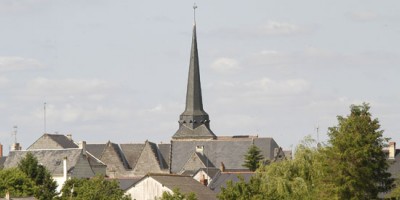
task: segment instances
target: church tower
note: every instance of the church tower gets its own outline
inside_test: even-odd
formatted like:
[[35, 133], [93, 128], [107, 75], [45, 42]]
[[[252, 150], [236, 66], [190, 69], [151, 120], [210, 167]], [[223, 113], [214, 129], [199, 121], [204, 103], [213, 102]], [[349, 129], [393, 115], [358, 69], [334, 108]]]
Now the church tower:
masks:
[[194, 21], [192, 40], [191, 51], [188, 80], [187, 86], [186, 101], [186, 107], [184, 111], [180, 116], [179, 124], [179, 128], [177, 132], [173, 135], [172, 139], [215, 139], [216, 137], [214, 133], [210, 129], [209, 124], [210, 122], [208, 114], [203, 110], [201, 87], [199, 65], [198, 51], [197, 46], [196, 28], [196, 24]]

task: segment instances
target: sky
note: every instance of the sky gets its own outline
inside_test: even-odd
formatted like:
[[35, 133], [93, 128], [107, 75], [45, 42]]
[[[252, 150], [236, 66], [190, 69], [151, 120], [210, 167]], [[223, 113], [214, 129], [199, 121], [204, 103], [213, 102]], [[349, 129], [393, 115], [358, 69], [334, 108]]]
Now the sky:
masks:
[[[13, 126], [17, 126], [17, 140], [24, 150], [44, 133], [72, 134], [74, 141], [84, 140], [90, 143], [104, 143], [110, 140], [115, 143], [168, 142], [178, 128], [178, 119], [184, 108], [193, 21], [193, 1], [85, 0], [0, 0], [0, 141], [6, 152], [14, 141]], [[379, 119], [385, 137], [400, 142], [400, 78], [400, 0], [384, 0], [322, 1], [318, 0], [288, 1], [256, 0], [251, 1], [197, 0], [196, 21], [204, 110], [210, 115], [210, 127], [217, 136], [252, 135], [274, 138], [277, 143], [285, 149], [294, 148], [305, 136], [310, 135], [322, 142], [327, 141], [328, 127], [337, 126], [337, 116], [349, 115], [351, 104], [370, 103], [372, 116]]]

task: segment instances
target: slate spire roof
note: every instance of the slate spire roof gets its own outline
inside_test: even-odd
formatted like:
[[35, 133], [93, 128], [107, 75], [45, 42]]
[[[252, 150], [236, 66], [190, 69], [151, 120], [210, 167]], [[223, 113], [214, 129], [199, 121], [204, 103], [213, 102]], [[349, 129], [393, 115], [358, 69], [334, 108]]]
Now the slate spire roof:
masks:
[[192, 42], [189, 69], [187, 88], [186, 99], [186, 106], [184, 112], [180, 116], [179, 124], [179, 128], [177, 132], [173, 135], [172, 139], [215, 139], [216, 137], [214, 133], [210, 130], [209, 125], [210, 120], [208, 115], [203, 108], [202, 97], [200, 76], [199, 63], [198, 51], [197, 46], [196, 27], [196, 23], [194, 23], [193, 28]]

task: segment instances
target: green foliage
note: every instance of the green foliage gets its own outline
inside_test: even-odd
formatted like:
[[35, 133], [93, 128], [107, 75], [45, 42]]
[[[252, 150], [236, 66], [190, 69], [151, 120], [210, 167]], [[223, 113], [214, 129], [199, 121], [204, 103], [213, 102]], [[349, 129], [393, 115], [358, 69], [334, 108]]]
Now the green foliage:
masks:
[[249, 182], [247, 182], [240, 176], [238, 176], [239, 180], [238, 182], [234, 183], [230, 180], [227, 183], [227, 184], [226, 188], [222, 187], [220, 192], [217, 196], [218, 199], [223, 200], [233, 200], [231, 199], [240, 200], [259, 200], [268, 199], [265, 192], [261, 187], [261, 185], [262, 179], [258, 177], [254, 176], [250, 178]]
[[56, 199], [63, 200], [68, 200], [72, 198], [75, 200], [131, 200], [130, 196], [124, 195], [124, 191], [120, 189], [118, 184], [114, 179], [113, 181], [105, 180], [101, 175], [88, 179], [83, 179], [73, 178], [65, 182], [63, 187], [61, 191], [62, 195]]
[[337, 199], [376, 199], [379, 192], [385, 192], [392, 188], [393, 180], [391, 174], [387, 172], [388, 166], [385, 153], [383, 152], [384, 140], [382, 137], [383, 130], [380, 130], [380, 125], [378, 119], [372, 119], [369, 105], [365, 104], [357, 106], [351, 105], [351, 113], [346, 117], [338, 116], [338, 126], [329, 128], [328, 134], [330, 138], [329, 143], [331, 145], [326, 148], [325, 153], [327, 170], [322, 181], [327, 184], [336, 186], [332, 188], [326, 187], [322, 188], [324, 193], [328, 194]]
[[259, 167], [261, 162], [264, 158], [262, 154], [261, 153], [260, 149], [255, 145], [251, 145], [248, 150], [247, 154], [245, 156], [245, 162], [243, 165], [243, 166], [248, 168], [249, 170], [254, 171]]
[[234, 199], [247, 200], [247, 199], [251, 200], [290, 199], [319, 199], [314, 197], [314, 183], [318, 174], [319, 164], [318, 160], [321, 156], [319, 150], [310, 146], [310, 140], [297, 147], [294, 160], [284, 160], [280, 162], [274, 162], [269, 165], [261, 166], [257, 170], [255, 175], [253, 175], [247, 183], [242, 177], [237, 183], [228, 182], [226, 188], [221, 188], [221, 192], [218, 194], [218, 198], [222, 200]]
[[195, 194], [191, 192], [187, 194], [184, 194], [180, 192], [179, 188], [174, 188], [172, 192], [172, 194], [168, 192], [163, 192], [162, 197], [158, 199], [161, 200], [197, 200], [197, 198]]
[[[382, 150], [388, 140], [381, 137], [383, 132], [380, 128], [379, 121], [371, 118], [368, 104], [358, 105], [360, 106], [351, 105], [351, 114], [346, 117], [338, 116], [338, 126], [329, 128], [328, 134], [329, 138], [328, 145], [316, 147], [315, 143], [312, 139], [308, 138], [297, 147], [293, 160], [284, 160], [280, 162], [275, 162], [265, 166], [260, 166], [248, 184], [242, 179], [236, 183], [229, 182], [226, 188], [223, 188], [218, 196], [219, 199], [248, 199], [253, 200], [263, 199], [267, 200], [272, 199], [359, 199], [377, 199], [378, 193], [387, 191], [393, 187], [393, 180], [390, 173], [387, 172], [388, 166], [385, 153]], [[396, 197], [400, 196], [400, 189], [396, 189], [391, 193], [392, 197]]]
[[397, 177], [394, 182], [395, 187], [394, 188], [394, 189], [389, 192], [391, 193], [386, 194], [385, 198], [392, 199], [400, 199], [400, 177]]
[[8, 191], [11, 196], [14, 197], [27, 197], [33, 195], [34, 191], [36, 187], [33, 181], [24, 173], [18, 169], [16, 168], [8, 168], [10, 169], [6, 169], [0, 170], [0, 197], [4, 197], [7, 191]]
[[57, 183], [53, 180], [49, 171], [43, 166], [38, 164], [38, 160], [29, 152], [28, 152], [25, 157], [18, 164], [18, 169], [20, 170], [28, 176], [35, 184], [37, 186], [34, 192], [34, 196], [39, 199], [42, 200], [52, 199], [56, 195]]

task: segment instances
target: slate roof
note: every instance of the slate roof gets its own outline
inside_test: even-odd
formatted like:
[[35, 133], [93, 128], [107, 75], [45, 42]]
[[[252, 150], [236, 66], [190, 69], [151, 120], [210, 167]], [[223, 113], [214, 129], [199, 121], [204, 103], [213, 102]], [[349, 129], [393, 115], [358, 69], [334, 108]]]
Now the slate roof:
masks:
[[221, 187], [226, 187], [227, 181], [231, 180], [234, 184], [235, 183], [239, 181], [239, 176], [243, 177], [245, 181], [249, 181], [251, 176], [252, 176], [256, 173], [252, 172], [231, 172], [225, 173], [227, 172], [221, 172], [218, 176], [213, 178], [211, 183], [209, 184], [209, 188], [215, 192], [218, 193], [221, 191]]
[[159, 152], [160, 152], [164, 162], [165, 162], [165, 164], [169, 169], [170, 165], [170, 158], [171, 148], [171, 144], [158, 144], [158, 146]]
[[[48, 138], [52, 140], [58, 144], [61, 148], [78, 148], [78, 145], [76, 144], [66, 136], [65, 135], [57, 134], [51, 134], [45, 133], [29, 147], [26, 149], [31, 149], [34, 145], [36, 143], [44, 138]], [[42, 146], [44, 147], [34, 148], [37, 149], [49, 149], [45, 147], [47, 146]]]
[[195, 176], [198, 172], [203, 171], [212, 179], [221, 172], [219, 168], [211, 167], [207, 168], [201, 168], [192, 175]]
[[157, 144], [150, 142], [149, 143], [149, 144], [154, 154], [156, 159], [158, 162], [160, 166], [160, 169], [168, 169], [168, 167], [165, 160], [164, 159], [161, 154], [161, 153], [158, 148]]
[[247, 152], [249, 147], [253, 144], [259, 147], [261, 151], [264, 158], [272, 160], [274, 157], [274, 149], [279, 148], [275, 141], [271, 138], [245, 137], [233, 138], [235, 137], [219, 137], [215, 140], [172, 140], [172, 154], [171, 173], [177, 173], [181, 171], [183, 167], [195, 150], [197, 146], [204, 146], [204, 153], [210, 161], [213, 166], [218, 166], [222, 161], [227, 169], [245, 169], [242, 165], [244, 162], [244, 156]]
[[28, 152], [32, 153], [38, 160], [38, 162], [47, 168], [53, 176], [56, 175], [63, 175], [63, 158], [67, 156], [67, 166], [69, 171], [74, 167], [82, 153], [82, 149], [56, 149], [54, 150], [40, 150], [18, 151], [10, 151], [7, 159], [4, 165], [5, 168], [16, 167], [21, 159], [25, 157]]
[[137, 178], [121, 179], [113, 179], [111, 180], [116, 180], [118, 183], [121, 190], [125, 191], [130, 188], [130, 187], [138, 182], [138, 181], [142, 179], [142, 177], [135, 177]]
[[94, 157], [95, 155], [95, 157], [100, 159], [103, 152], [106, 146], [106, 144], [86, 144], [86, 150], [90, 152]]
[[144, 147], [145, 147], [145, 144], [120, 144], [121, 149], [124, 154], [127, 161], [132, 168], [134, 168], [135, 167], [138, 160]]
[[78, 144], [77, 146], [74, 142], [64, 135], [52, 134], [47, 134], [50, 138], [59, 144], [64, 148], [78, 148]]
[[5, 157], [0, 157], [0, 169], [2, 169], [5, 161], [7, 158], [8, 157], [3, 156]]
[[211, 190], [205, 186], [193, 179], [192, 177], [188, 176], [171, 175], [159, 174], [151, 174], [147, 176], [149, 176], [154, 179], [160, 183], [164, 186], [169, 188], [170, 189], [179, 188], [182, 193], [187, 193], [191, 192], [195, 193], [197, 198], [200, 200], [211, 200], [216, 199], [216, 193]]
[[393, 178], [398, 178], [400, 174], [400, 149], [396, 149], [395, 155], [394, 159], [388, 159], [389, 166], [388, 171], [389, 172], [391, 173]]

